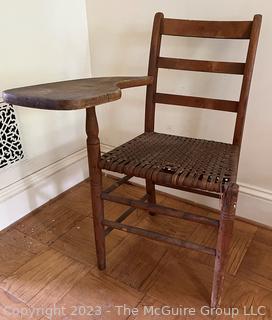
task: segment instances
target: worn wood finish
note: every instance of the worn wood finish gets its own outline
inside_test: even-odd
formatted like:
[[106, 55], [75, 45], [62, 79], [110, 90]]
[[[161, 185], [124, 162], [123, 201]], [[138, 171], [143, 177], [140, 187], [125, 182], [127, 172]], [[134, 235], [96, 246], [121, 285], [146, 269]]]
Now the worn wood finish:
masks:
[[[118, 217], [115, 221], [115, 222], [119, 222], [119, 223], [123, 221], [128, 217], [130, 216], [130, 214], [134, 212], [137, 208], [138, 207], [132, 207], [128, 209]], [[112, 230], [113, 232], [113, 228], [110, 227], [105, 230], [105, 235], [107, 236]], [[148, 195], [143, 196], [140, 200], [141, 202], [141, 203], [146, 200], [148, 199]]]
[[[156, 204], [156, 195], [155, 184], [151, 181], [153, 180], [146, 180], [146, 189], [148, 198], [148, 202], [151, 204]], [[151, 215], [155, 215], [155, 213], [151, 211], [148, 213]]]
[[192, 107], [199, 108], [209, 109], [223, 111], [233, 112], [237, 112], [238, 108], [238, 102], [236, 101], [222, 100], [218, 99], [198, 97], [179, 95], [160, 93], [156, 93], [155, 97], [155, 101], [156, 103], [172, 105]]
[[[54, 317], [54, 320], [64, 320], [68, 319], [83, 320], [93, 319], [98, 320], [126, 320], [128, 316], [122, 314], [118, 315], [117, 310], [114, 306], [120, 306], [124, 304], [130, 308], [134, 308], [142, 298], [143, 294], [119, 281], [118, 282], [105, 274], [97, 274], [93, 271], [82, 278], [59, 302], [56, 307], [65, 308], [66, 312], [66, 317]], [[89, 311], [91, 311], [91, 306], [101, 306], [103, 310], [102, 315], [92, 315]], [[71, 313], [75, 310], [71, 306], [82, 306], [81, 309], [82, 314]], [[84, 314], [84, 309], [88, 311], [85, 313]]]
[[41, 315], [39, 316], [35, 310], [33, 310], [24, 303], [17, 299], [9, 293], [1, 289], [0, 290], [0, 319], [3, 320], [28, 320], [30, 319], [35, 320], [39, 320], [41, 319]]
[[136, 227], [135, 227], [120, 223], [107, 220], [104, 220], [104, 225], [113, 228], [126, 232], [132, 233], [138, 235], [151, 239], [163, 242], [174, 245], [179, 247], [183, 247], [189, 249], [195, 250], [211, 255], [215, 256], [215, 249], [206, 247], [186, 241], [172, 237], [166, 236], [164, 234], [156, 233], [158, 232], [149, 231]]
[[129, 181], [132, 177], [130, 176], [127, 176], [123, 177], [124, 178], [118, 180], [110, 186], [103, 191], [105, 193], [110, 193], [117, 189], [118, 188], [123, 184]]
[[158, 57], [158, 66], [159, 68], [179, 70], [204, 72], [217, 73], [232, 74], [243, 75], [244, 71], [245, 63], [231, 62], [209, 61], [201, 60], [197, 60], [183, 59], [163, 57]]
[[[196, 223], [192, 223], [191, 221], [183, 219], [179, 219], [164, 215], [157, 214], [154, 218], [144, 213], [143, 219], [136, 225], [144, 229], [149, 230], [160, 233], [173, 236], [176, 238], [181, 239], [186, 241], [195, 242], [188, 238], [195, 230], [199, 226], [207, 226], [200, 224]], [[193, 213], [191, 209], [192, 207], [185, 204], [180, 203], [180, 201], [171, 201], [171, 199], [165, 198], [160, 202], [160, 205], [174, 209], [179, 210], [177, 211], [199, 214], [199, 215], [202, 213], [197, 210]], [[211, 257], [204, 254], [204, 255], [208, 260]], [[207, 247], [211, 247], [215, 248], [214, 244], [210, 246], [208, 244]], [[200, 252], [195, 251], [193, 252], [201, 254]], [[216, 228], [210, 227], [211, 228], [216, 231]], [[173, 248], [173, 250], [177, 251], [177, 248]], [[187, 252], [189, 250], [183, 249]]]
[[190, 214], [189, 212], [184, 212], [174, 209], [151, 203], [145, 203], [139, 200], [135, 200], [122, 197], [114, 195], [110, 195], [106, 193], [102, 193], [101, 198], [102, 196], [102, 199], [118, 203], [127, 205], [144, 210], [145, 210], [162, 215], [178, 218], [200, 223], [210, 225], [217, 227], [219, 226], [218, 220], [205, 217], [197, 215]]
[[0, 279], [8, 276], [30, 260], [37, 254], [39, 254], [46, 250], [48, 247], [35, 239], [32, 235], [27, 235], [13, 228], [1, 236], [0, 247]]
[[[121, 282], [139, 291], [144, 292], [145, 282], [156, 269], [164, 255], [166, 254], [167, 250], [166, 245], [162, 245], [162, 243], [153, 241], [144, 237], [140, 237], [120, 231], [116, 230], [113, 232], [119, 232], [126, 236], [125, 240], [112, 252], [108, 256], [108, 266], [105, 273], [119, 282]], [[148, 215], [148, 217], [152, 217]]]
[[[105, 247], [105, 234], [115, 229], [128, 232], [177, 246], [215, 255], [215, 263], [211, 303], [213, 307], [218, 306], [221, 299], [227, 261], [231, 239], [238, 192], [236, 181], [240, 149], [247, 105], [261, 23], [261, 15], [255, 16], [253, 21], [198, 21], [171, 19], [164, 19], [162, 12], [155, 15], [151, 44], [148, 77], [120, 77], [85, 79], [47, 84], [4, 91], [3, 97], [6, 102], [29, 107], [52, 110], [68, 110], [86, 108], [86, 130], [92, 201], [93, 221], [98, 269], [102, 270], [106, 268]], [[205, 224], [218, 226], [218, 222], [208, 217], [166, 207], [155, 204], [155, 183], [217, 198], [223, 190], [223, 204], [221, 210], [218, 236], [216, 249], [189, 241], [186, 237], [195, 227], [184, 233], [185, 239], [165, 235], [156, 231], [151, 231], [120, 222], [126, 219], [131, 221], [130, 213], [138, 208], [172, 217], [176, 217]], [[13, 275], [6, 278], [1, 287], [31, 306], [39, 306], [43, 300], [48, 307], [53, 301], [51, 293], [63, 283], [66, 285], [56, 294], [58, 300], [78, 281], [74, 274], [84, 275], [89, 269], [78, 263], [74, 267], [71, 258], [63, 260], [61, 255], [51, 250], [17, 270]], [[237, 112], [233, 144], [154, 133], [155, 111], [156, 103], [179, 105], [232, 112]], [[104, 154], [101, 159], [98, 125], [94, 106], [119, 99], [121, 95], [121, 89], [140, 85], [147, 85], [145, 124], [145, 133], [108, 153]], [[244, 75], [239, 102], [216, 99], [157, 93], [158, 68], [169, 68], [181, 70], [224, 73]], [[160, 57], [160, 51], [162, 35], [227, 39], [250, 39], [246, 63], [237, 63], [176, 59]], [[131, 176], [141, 177], [146, 180], [148, 203], [144, 202], [145, 198], [141, 200], [123, 198], [116, 195], [112, 196], [108, 193], [116, 190], [123, 183], [127, 182]], [[146, 263], [143, 268], [129, 275], [139, 276], [136, 287], [147, 290], [153, 287], [152, 281], [143, 285], [150, 273], [159, 274], [160, 265], [156, 271], [153, 267], [172, 256], [165, 254], [166, 244], [158, 255], [153, 252], [158, 246], [153, 245], [151, 259], [156, 258], [156, 263], [152, 262], [152, 269]], [[103, 198], [112, 201], [132, 207], [113, 221], [104, 218]], [[102, 169], [128, 174], [121, 181], [106, 189], [106, 193], [102, 193]], [[197, 275], [186, 272], [183, 265], [181, 269], [183, 273], [182, 281], [192, 289], [192, 284], [187, 281], [185, 276], [196, 279]], [[25, 292], [21, 284], [33, 280], [44, 284], [34, 285], [31, 289]], [[159, 221], [161, 217], [145, 215], [145, 227], [148, 223], [147, 218]], [[46, 244], [51, 245], [59, 238], [54, 234]], [[63, 233], [67, 232], [68, 224], [57, 232], [63, 238]], [[130, 252], [130, 258], [135, 257], [135, 249], [132, 253], [129, 247], [124, 252]], [[45, 270], [45, 264], [51, 259], [54, 263], [49, 263], [49, 268]], [[125, 264], [120, 270], [124, 273], [128, 268]], [[158, 291], [150, 289], [155, 298]], [[55, 263], [59, 264], [56, 270], [51, 266]], [[163, 289], [172, 287], [164, 283]], [[157, 280], [157, 286], [157, 290], [162, 290]], [[118, 236], [117, 243], [124, 239]], [[175, 272], [167, 272], [167, 277]], [[201, 267], [210, 268], [206, 265], [198, 265]], [[243, 256], [247, 249], [243, 247]], [[122, 247], [122, 242], [117, 247]], [[99, 273], [95, 271], [98, 278]]]
[[244, 280], [250, 279], [256, 285], [271, 291], [272, 293], [272, 271], [271, 267], [272, 259], [272, 231], [268, 231], [258, 227], [256, 234], [247, 251], [239, 269], [238, 268], [237, 276]]
[[38, 85], [19, 88], [3, 91], [3, 97], [4, 101], [12, 104], [34, 108], [52, 110], [73, 110], [87, 108], [117, 100], [121, 98], [121, 89], [147, 85], [151, 84], [153, 80], [152, 77], [106, 77], [102, 78], [90, 78], [58, 82]]
[[[85, 219], [77, 223], [75, 223], [73, 227], [63, 235], [54, 241], [54, 242], [50, 247], [75, 260], [91, 267], [96, 267], [97, 263], [97, 259], [96, 250], [94, 230], [92, 223], [90, 223], [90, 217], [86, 217]], [[125, 236], [120, 232], [116, 232], [111, 234], [111, 236], [106, 239], [106, 245], [108, 254], [118, 246], [120, 242], [122, 242]], [[106, 211], [112, 209], [112, 206], [106, 206]], [[120, 211], [120, 206], [114, 208], [114, 211]]]
[[[74, 222], [74, 226], [51, 245], [56, 250], [41, 251], [35, 240], [31, 235], [24, 238], [16, 229], [16, 225], [7, 232], [0, 232], [0, 253], [3, 258], [0, 263], [6, 265], [6, 271], [0, 273], [1, 287], [5, 288], [0, 290], [0, 319], [29, 319], [30, 317], [13, 316], [5, 309], [23, 308], [32, 310], [27, 301], [31, 298], [31, 305], [45, 308], [47, 304], [54, 304], [58, 307], [66, 307], [68, 313], [72, 306], [99, 304], [106, 309], [113, 305], [126, 303], [131, 306], [141, 305], [160, 306], [180, 306], [196, 307], [208, 304], [211, 289], [213, 268], [211, 263], [203, 263], [213, 259], [210, 255], [195, 252], [206, 259], [193, 259], [185, 254], [187, 250], [131, 235], [116, 230], [107, 237], [108, 259], [108, 270], [101, 272], [96, 270], [95, 250], [90, 234], [92, 233], [87, 216], [81, 223]], [[238, 272], [233, 273], [230, 268], [226, 275], [225, 288], [221, 307], [251, 307], [266, 306], [266, 315], [263, 319], [271, 319], [272, 279], [271, 275], [272, 249], [272, 232], [256, 226], [254, 233], [251, 224], [237, 222], [233, 232], [239, 237], [239, 232], [249, 239], [246, 246], [238, 246], [236, 251], [231, 253], [234, 259], [241, 256], [241, 264], [237, 264]], [[166, 217], [143, 215], [139, 227], [145, 226], [155, 231], [154, 226], [158, 227], [157, 232], [167, 231], [170, 236], [177, 237], [176, 231], [180, 228], [184, 229], [184, 236], [178, 237], [195, 242], [189, 235], [199, 233], [199, 227], [211, 228], [207, 226], [193, 224], [183, 220], [173, 220], [169, 228]], [[186, 204], [182, 199], [177, 200], [172, 196], [163, 195], [163, 204], [193, 213], [198, 212], [209, 218], [211, 210]], [[60, 208], [63, 204], [69, 206], [71, 193], [79, 199], [85, 198], [86, 181], [54, 200], [54, 206]], [[123, 190], [117, 189], [116, 194], [121, 195], [125, 192], [139, 194], [139, 189], [144, 193], [144, 188], [123, 184]], [[32, 254], [27, 261], [22, 258], [31, 242], [33, 243]], [[109, 202], [109, 211], [120, 211], [120, 205]], [[43, 206], [36, 214], [40, 219], [49, 212]], [[30, 220], [24, 219], [21, 223], [25, 224], [26, 231], [33, 226]], [[115, 181], [107, 177], [104, 181], [104, 188]], [[13, 253], [12, 264], [9, 254], [16, 245], [19, 251]], [[111, 319], [122, 319], [113, 312]], [[144, 319], [149, 316], [142, 317], [142, 311], [135, 319]], [[101, 319], [109, 319], [109, 314], [105, 314]], [[201, 244], [210, 247], [210, 241]], [[66, 318], [74, 318], [73, 316], [67, 313]], [[20, 296], [20, 300], [14, 296]], [[85, 319], [81, 316], [77, 319]]]
[[244, 74], [239, 103], [238, 110], [237, 118], [235, 126], [235, 130], [234, 134], [233, 143], [240, 146], [242, 142], [242, 138], [244, 126], [249, 95], [254, 66], [259, 38], [262, 20], [262, 15], [255, 15], [254, 18], [250, 37], [250, 41], [249, 45]]
[[99, 131], [96, 115], [95, 108], [90, 108], [86, 110], [86, 122], [87, 144], [88, 157], [90, 176], [91, 193], [92, 197], [93, 217], [97, 257], [98, 268], [101, 270], [105, 269], [106, 265], [105, 240], [105, 235], [103, 223], [104, 217], [104, 204], [101, 198], [102, 186], [102, 172], [99, 167], [100, 155], [100, 142], [98, 137]]
[[[236, 220], [234, 223], [233, 235], [230, 247], [229, 248], [229, 255], [226, 267], [226, 273], [235, 276], [237, 273], [254, 236], [257, 230], [257, 227], [248, 225]], [[216, 229], [212, 227], [204, 225], [199, 225], [189, 236], [187, 240], [196, 243], [206, 246], [211, 247], [216, 247], [218, 235], [218, 233]], [[210, 266], [212, 269], [214, 266], [214, 261], [209, 256], [196, 252], [186, 250], [182, 250], [182, 255], [201, 263]], [[201, 210], [200, 208], [189, 208], [192, 213], [195, 211], [197, 212]], [[172, 205], [171, 201], [169, 204]]]
[[[157, 269], [153, 273], [146, 284], [147, 291], [151, 296], [164, 302], [164, 305], [190, 307], [198, 309], [209, 304], [209, 294], [211, 290], [211, 281], [213, 269], [205, 265], [198, 263], [184, 257], [180, 251], [169, 250], [167, 254], [164, 257]], [[198, 314], [199, 318], [196, 316], [188, 316], [187, 319], [215, 320], [210, 316], [201, 316], [200, 311]], [[230, 287], [232, 278], [227, 275], [225, 283], [226, 288]], [[178, 317], [179, 320], [186, 317]], [[221, 320], [221, 317], [217, 318]]]
[[194, 37], [209, 38], [230, 39], [249, 39], [251, 34], [252, 21], [202, 21], [174, 19], [164, 19], [163, 21], [162, 34], [167, 35], [175, 36]]
[[23, 223], [19, 223], [17, 226], [18, 230], [30, 236], [40, 242], [44, 244], [49, 245], [55, 241], [59, 237], [69, 230], [74, 223], [80, 221], [84, 219], [88, 213], [88, 210], [85, 215], [80, 211], [75, 211], [60, 204], [50, 203], [44, 208], [45, 215], [38, 215], [40, 209], [36, 210], [34, 214], [25, 220], [29, 222], [27, 224]]
[[[234, 207], [237, 200], [238, 188], [236, 184], [237, 172], [241, 141], [239, 139], [242, 134], [245, 113], [261, 21], [261, 16], [255, 16], [253, 21], [230, 22], [224, 21], [195, 21], [171, 19], [164, 19], [163, 14], [157, 12], [154, 22], [150, 54], [149, 75], [154, 77], [153, 85], [148, 87], [146, 101], [145, 136], [139, 136], [104, 156], [101, 163], [102, 168], [134, 176], [145, 178], [147, 192], [150, 196], [150, 203], [142, 203], [136, 200], [126, 199], [106, 194], [101, 194], [106, 199], [120, 203], [159, 213], [167, 214], [201, 222], [200, 218], [185, 214], [181, 215], [171, 209], [154, 205], [154, 187], [151, 182], [172, 187], [188, 188], [187, 191], [200, 192], [207, 196], [218, 197], [219, 187], [224, 191], [222, 209], [217, 243], [215, 269], [212, 291], [211, 306], [218, 306], [220, 302], [233, 225], [234, 213]], [[187, 166], [181, 161], [176, 164], [175, 159], [182, 160], [182, 155], [178, 154], [177, 149], [181, 147], [181, 143], [172, 148], [172, 138], [161, 135], [156, 136], [154, 132], [155, 112], [156, 103], [168, 104], [232, 112], [237, 113], [237, 118], [233, 143], [237, 148], [238, 157], [233, 155], [229, 157], [233, 166], [232, 174], [222, 180], [223, 174], [217, 172], [214, 177], [210, 170], [205, 167], [204, 162], [210, 152], [206, 152], [206, 156], [198, 154], [193, 156], [195, 160], [200, 158], [202, 172], [198, 174], [199, 166], [190, 159]], [[159, 68], [166, 68], [180, 70], [222, 73], [244, 75], [240, 101], [231, 101], [216, 99], [159, 93], [157, 93], [157, 77]], [[246, 63], [217, 62], [213, 61], [199, 61], [183, 59], [175, 59], [167, 57], [160, 57], [161, 39], [163, 35], [228, 39], [250, 39], [248, 55]], [[105, 224], [115, 228], [159, 240], [172, 242], [167, 236], [115, 222], [111, 222], [107, 220]], [[193, 148], [187, 151], [186, 142], [182, 148], [184, 154], [192, 156]], [[149, 138], [149, 146], [144, 141]], [[149, 150], [149, 154], [146, 158], [146, 150]], [[225, 165], [224, 160], [220, 168]], [[156, 139], [152, 139], [152, 133]], [[210, 156], [209, 165], [212, 158]], [[217, 164], [221, 161], [217, 159]], [[189, 248], [193, 246], [189, 243]]]
[[64, 208], [67, 208], [74, 211], [75, 212], [82, 215], [82, 216], [89, 217], [92, 215], [92, 206], [90, 200], [90, 192], [89, 183], [86, 182], [85, 184], [79, 186], [75, 186], [72, 190], [63, 197], [61, 197], [61, 204], [62, 202]]
[[[255, 320], [270, 320], [272, 317], [271, 300], [272, 302], [272, 292], [263, 288], [257, 286], [250, 281], [244, 281], [238, 278], [235, 278], [231, 285], [227, 288], [224, 301], [222, 303], [222, 307], [236, 306], [238, 308], [242, 311], [243, 309], [250, 310], [256, 309], [260, 306], [263, 306], [263, 310], [265, 311], [265, 315], [252, 315], [237, 317], [237, 320], [253, 320], [255, 317]], [[226, 316], [222, 320], [226, 320], [230, 317]]]
[[[0, 287], [18, 299], [28, 304], [28, 306], [37, 308], [40, 307], [48, 308], [53, 306], [54, 302], [59, 300], [72, 288], [74, 284], [90, 270], [90, 267], [75, 261], [52, 249], [50, 249], [39, 255], [37, 255], [13, 273], [12, 276], [6, 278], [0, 285]], [[27, 291], [25, 288], [27, 285]]]
[[164, 17], [163, 13], [156, 13], [154, 20], [152, 36], [151, 43], [149, 60], [148, 75], [153, 77], [153, 81], [152, 85], [148, 86], [146, 94], [145, 117], [145, 132], [154, 132], [155, 105], [154, 96], [156, 92], [157, 88], [158, 73], [157, 62], [157, 58], [160, 54], [161, 40], [162, 37], [161, 32], [162, 25]]
[[230, 184], [227, 189], [223, 195], [221, 212], [220, 215], [220, 224], [217, 243], [215, 265], [214, 272], [213, 287], [212, 291], [211, 304], [212, 307], [217, 307], [221, 302], [223, 286], [223, 282], [225, 274], [225, 269], [227, 265], [227, 261], [229, 253], [229, 249], [232, 238], [234, 220], [238, 195], [239, 188], [237, 184]]
[[[262, 15], [255, 15], [253, 21], [198, 21], [174, 19], [165, 19], [162, 13], [157, 13], [155, 18], [153, 30], [150, 55], [149, 74], [156, 77], [153, 85], [149, 87], [147, 97], [146, 108], [145, 131], [154, 132], [155, 109], [156, 103], [179, 105], [202, 108], [206, 106], [210, 109], [233, 112], [237, 112], [237, 117], [233, 143], [241, 147], [242, 136], [250, 87], [262, 19]], [[227, 73], [244, 75], [239, 102], [204, 98], [162, 94], [156, 92], [157, 84], [158, 68], [167, 68], [181, 70]], [[160, 57], [161, 38], [163, 34], [168, 35], [209, 38], [250, 39], [246, 63], [238, 63], [179, 59], [167, 57]]]

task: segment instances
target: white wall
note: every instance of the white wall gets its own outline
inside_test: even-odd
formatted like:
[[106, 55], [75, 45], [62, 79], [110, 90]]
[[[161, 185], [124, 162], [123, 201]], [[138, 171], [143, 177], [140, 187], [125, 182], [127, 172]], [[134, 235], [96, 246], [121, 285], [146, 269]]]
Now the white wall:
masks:
[[[17, 0], [0, 0], [1, 15], [0, 24], [1, 35], [0, 52], [1, 61], [0, 74], [0, 92], [4, 89], [41, 83], [81, 78], [90, 76], [90, 59], [85, 0], [29, 0], [25, 1]], [[84, 118], [84, 111], [68, 112], [52, 112], [16, 107], [17, 116], [19, 123], [25, 155], [25, 159], [9, 167], [0, 170], [0, 229], [4, 227], [79, 181], [86, 177], [86, 168], [85, 164], [73, 175], [48, 180], [50, 187], [43, 181], [43, 185], [40, 189], [36, 186], [36, 193], [31, 192], [28, 188], [31, 184], [28, 177], [46, 167], [80, 150], [85, 147]], [[20, 202], [13, 197], [17, 189], [18, 193], [23, 193]], [[48, 174], [53, 174], [54, 170], [47, 170]], [[69, 164], [73, 163], [73, 156]], [[57, 165], [58, 170], [62, 169]]]
[[[271, 124], [272, 110], [271, 106], [272, 94], [270, 83], [272, 47], [271, 35], [272, 25], [272, 5], [271, 1], [247, 0], [232, 0], [220, 2], [213, 0], [178, 0], [168, 1], [164, 0], [134, 1], [117, 0], [113, 1], [101, 0], [87, 0], [87, 11], [90, 35], [92, 72], [94, 76], [119, 75], [143, 75], [147, 73], [147, 66], [151, 31], [154, 12], [163, 11], [166, 17], [192, 19], [245, 20], [252, 19], [255, 13], [263, 14], [263, 23], [247, 116], [238, 179], [241, 186], [238, 214], [272, 226], [272, 172], [271, 168], [272, 152], [271, 144], [272, 128]], [[156, 131], [227, 141], [231, 141], [234, 119], [233, 115], [221, 112], [174, 107], [157, 106]], [[115, 146], [135, 136], [143, 131], [145, 89], [138, 88], [127, 92], [122, 100], [100, 108], [101, 138], [104, 144]], [[165, 70], [160, 73], [160, 90], [183, 94], [232, 99], [238, 99], [241, 81], [240, 76], [215, 75]], [[222, 44], [222, 40], [210, 40], [186, 39], [166, 37], [163, 41], [162, 54], [166, 56], [191, 57], [198, 59], [211, 59], [235, 61], [244, 61], [246, 52], [246, 43], [231, 40]]]

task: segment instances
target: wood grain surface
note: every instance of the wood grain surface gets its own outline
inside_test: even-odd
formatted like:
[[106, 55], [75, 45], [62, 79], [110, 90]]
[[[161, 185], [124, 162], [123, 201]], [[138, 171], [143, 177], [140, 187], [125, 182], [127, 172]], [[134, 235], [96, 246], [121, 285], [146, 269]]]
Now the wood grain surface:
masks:
[[146, 77], [116, 77], [90, 78], [66, 81], [43, 84], [18, 88], [4, 91], [3, 96], [4, 101], [11, 104], [27, 107], [50, 110], [71, 110], [87, 108], [98, 105], [117, 100], [121, 98], [121, 89], [147, 85], [151, 84], [153, 78], [145, 76]]

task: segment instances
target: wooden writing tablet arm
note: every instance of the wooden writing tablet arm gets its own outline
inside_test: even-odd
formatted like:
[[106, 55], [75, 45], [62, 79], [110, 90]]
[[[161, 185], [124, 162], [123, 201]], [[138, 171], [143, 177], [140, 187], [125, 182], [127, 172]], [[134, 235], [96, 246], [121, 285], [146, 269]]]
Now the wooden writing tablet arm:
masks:
[[113, 101], [117, 100], [121, 98], [121, 89], [147, 85], [152, 84], [153, 80], [152, 77], [145, 76], [143, 77], [114, 77], [92, 78], [74, 80], [59, 82], [37, 85], [18, 88], [4, 91], [3, 96], [4, 101], [11, 104], [33, 108], [49, 110], [74, 110], [87, 108]]

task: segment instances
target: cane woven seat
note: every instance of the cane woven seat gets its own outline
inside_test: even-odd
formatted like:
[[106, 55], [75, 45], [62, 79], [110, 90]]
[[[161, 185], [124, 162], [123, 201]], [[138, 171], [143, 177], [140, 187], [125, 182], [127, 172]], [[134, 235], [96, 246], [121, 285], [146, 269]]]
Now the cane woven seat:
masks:
[[177, 136], [152, 132], [142, 134], [109, 152], [103, 155], [100, 164], [101, 168], [116, 172], [138, 177], [151, 179], [154, 183], [166, 185], [195, 188], [217, 192], [222, 191], [227, 182], [235, 182], [236, 178], [238, 162], [239, 147], [234, 145], [212, 141]]

